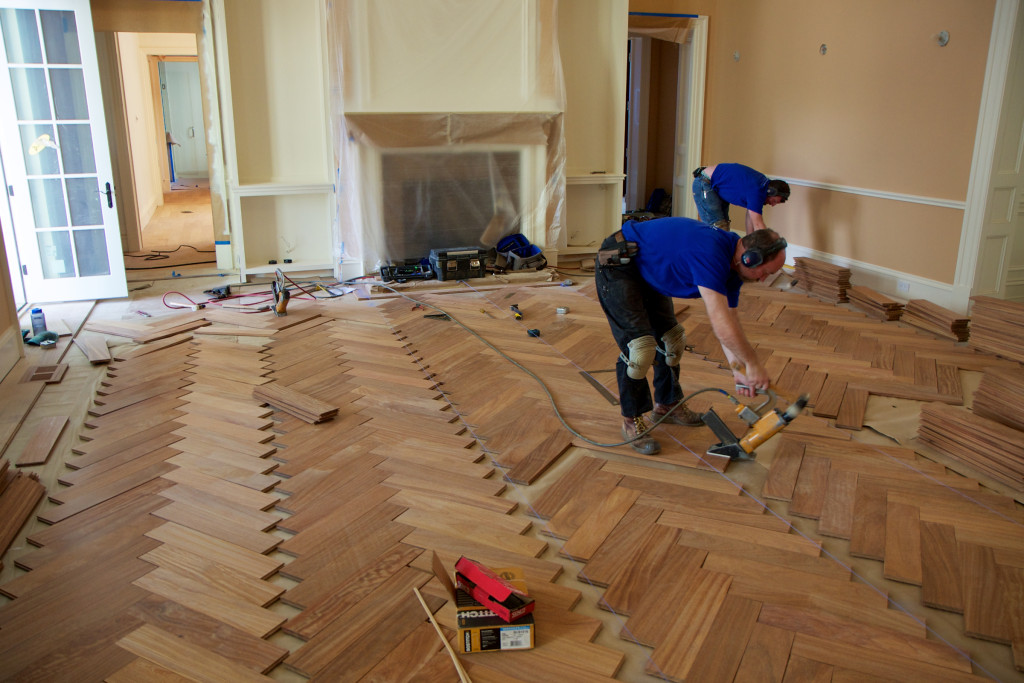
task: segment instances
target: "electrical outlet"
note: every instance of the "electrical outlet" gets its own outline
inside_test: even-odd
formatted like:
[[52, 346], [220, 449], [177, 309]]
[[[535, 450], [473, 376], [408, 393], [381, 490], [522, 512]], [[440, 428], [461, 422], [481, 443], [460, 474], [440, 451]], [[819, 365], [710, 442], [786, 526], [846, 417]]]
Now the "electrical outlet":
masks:
[[899, 292], [906, 293], [910, 291], [910, 285], [908, 281], [902, 280], [897, 280], [897, 289]]

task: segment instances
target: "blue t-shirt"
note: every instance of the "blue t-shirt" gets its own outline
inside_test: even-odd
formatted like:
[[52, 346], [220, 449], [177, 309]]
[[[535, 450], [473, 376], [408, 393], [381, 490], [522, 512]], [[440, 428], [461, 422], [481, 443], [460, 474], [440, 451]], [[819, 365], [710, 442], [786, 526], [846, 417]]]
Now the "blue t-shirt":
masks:
[[670, 217], [641, 222], [627, 221], [621, 228], [624, 239], [638, 243], [638, 255], [634, 258], [642, 276], [656, 291], [667, 296], [681, 298], [700, 298], [698, 286], [705, 287], [726, 296], [729, 307], [736, 308], [742, 280], [730, 267], [740, 235], [718, 229], [688, 218]]
[[715, 167], [711, 181], [712, 188], [722, 200], [729, 204], [741, 207], [760, 215], [767, 200], [767, 193], [769, 178], [756, 170], [741, 164], [731, 163], [720, 163]]

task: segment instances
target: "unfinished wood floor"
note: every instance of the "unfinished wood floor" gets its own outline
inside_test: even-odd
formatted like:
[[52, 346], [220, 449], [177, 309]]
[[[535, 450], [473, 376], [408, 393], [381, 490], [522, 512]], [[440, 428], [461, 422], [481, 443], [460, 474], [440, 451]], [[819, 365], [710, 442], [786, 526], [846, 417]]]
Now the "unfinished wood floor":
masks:
[[[751, 463], [718, 463], [704, 453], [716, 440], [707, 428], [661, 427], [662, 454], [646, 459], [621, 446], [612, 368], [616, 353], [591, 287], [493, 285], [488, 286], [415, 293], [426, 309], [391, 295], [370, 300], [293, 301], [286, 318], [209, 309], [148, 322], [94, 320], [92, 333], [106, 335], [114, 358], [88, 393], [88, 416], [72, 420], [72, 450], [23, 547], [3, 559], [18, 566], [0, 586], [0, 680], [275, 680], [456, 681], [458, 675], [412, 591], [419, 588], [440, 624], [451, 629], [455, 610], [430, 572], [432, 553], [450, 568], [461, 554], [493, 566], [522, 566], [536, 601], [537, 647], [532, 651], [460, 657], [473, 681], [704, 681], [1019, 680], [1024, 659], [1024, 515], [1011, 493], [937, 463], [912, 448], [857, 439], [871, 395], [961, 405], [961, 374], [1007, 363], [893, 323], [884, 323], [796, 292], [746, 286], [740, 314], [784, 394], [811, 393], [813, 405]], [[702, 308], [681, 302], [678, 311], [694, 350], [684, 361], [684, 390], [732, 387]], [[339, 408], [334, 419], [315, 425], [259, 404], [252, 389], [274, 381]], [[692, 404], [732, 414], [726, 402], [705, 391]], [[552, 395], [572, 433], [557, 419], [546, 393]], [[525, 313], [522, 322], [511, 318], [511, 303]], [[454, 320], [425, 317], [443, 308]], [[11, 460], [23, 441], [8, 439]]]

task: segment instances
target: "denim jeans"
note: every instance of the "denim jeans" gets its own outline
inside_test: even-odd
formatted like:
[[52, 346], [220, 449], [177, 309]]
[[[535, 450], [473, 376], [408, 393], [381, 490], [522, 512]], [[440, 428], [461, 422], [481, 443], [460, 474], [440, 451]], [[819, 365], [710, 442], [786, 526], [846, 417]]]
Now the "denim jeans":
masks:
[[[729, 204], [723, 201], [716, 192], [712, 189], [711, 182], [703, 177], [694, 178], [692, 186], [693, 194], [698, 213], [699, 219], [704, 223], [725, 229], [729, 228]], [[725, 226], [721, 225], [721, 221], [725, 221]]]
[[[628, 342], [646, 335], [652, 336], [658, 341], [659, 352], [654, 355], [654, 398], [659, 403], [672, 406], [683, 397], [679, 381], [679, 366], [671, 367], [664, 363], [662, 335], [677, 325], [672, 299], [659, 293], [644, 280], [634, 260], [631, 264], [619, 266], [596, 266], [595, 278], [599, 302], [608, 320], [613, 336], [622, 355], [629, 357]], [[652, 410], [653, 406], [650, 387], [647, 378], [633, 379], [627, 375], [627, 365], [620, 356], [615, 364], [622, 417], [634, 418]], [[600, 249], [614, 248], [617, 243], [613, 236], [606, 238]]]

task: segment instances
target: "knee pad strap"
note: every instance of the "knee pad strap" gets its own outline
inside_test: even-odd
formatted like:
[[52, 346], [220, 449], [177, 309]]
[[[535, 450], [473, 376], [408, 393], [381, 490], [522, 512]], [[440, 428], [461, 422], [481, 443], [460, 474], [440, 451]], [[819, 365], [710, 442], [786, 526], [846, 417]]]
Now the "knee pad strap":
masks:
[[628, 342], [629, 354], [628, 358], [620, 353], [620, 357], [627, 365], [627, 375], [632, 379], [643, 379], [653, 363], [657, 349], [657, 343], [654, 337], [650, 335], [644, 335]]
[[685, 346], [685, 331], [682, 325], [678, 324], [662, 336], [662, 341], [664, 348], [665, 363], [669, 366], [675, 366], [679, 365]]

